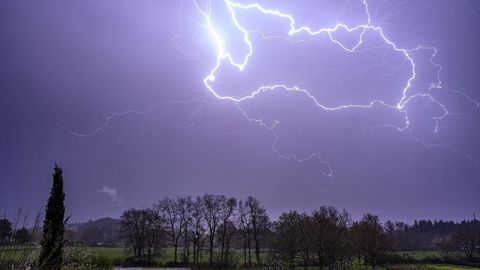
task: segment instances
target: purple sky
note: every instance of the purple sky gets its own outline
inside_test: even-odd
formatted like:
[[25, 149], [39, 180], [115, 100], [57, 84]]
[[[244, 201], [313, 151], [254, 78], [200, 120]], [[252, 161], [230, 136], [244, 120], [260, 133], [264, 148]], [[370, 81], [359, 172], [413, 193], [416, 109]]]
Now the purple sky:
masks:
[[[146, 207], [165, 196], [200, 195], [206, 192], [222, 193], [240, 198], [252, 195], [262, 200], [273, 217], [289, 209], [309, 211], [324, 204], [348, 209], [355, 219], [368, 212], [378, 214], [381, 218], [406, 221], [423, 218], [460, 220], [480, 211], [480, 96], [477, 65], [480, 61], [480, 1], [367, 1], [368, 10], [362, 1], [259, 1], [264, 12], [256, 6], [230, 4], [230, 9], [223, 1], [183, 0], [105, 1], [7, 0], [0, 2], [0, 209], [11, 211], [22, 204], [31, 212], [42, 210], [48, 196], [54, 162], [63, 166], [65, 175], [68, 213], [74, 222], [106, 216], [118, 217], [125, 208]], [[294, 19], [296, 29], [305, 26], [315, 31], [341, 24], [346, 27], [318, 34], [299, 31], [289, 36], [290, 18]], [[266, 9], [281, 11], [284, 16], [264, 13]], [[220, 53], [230, 56], [218, 60]], [[248, 0], [237, 3], [254, 3]]]

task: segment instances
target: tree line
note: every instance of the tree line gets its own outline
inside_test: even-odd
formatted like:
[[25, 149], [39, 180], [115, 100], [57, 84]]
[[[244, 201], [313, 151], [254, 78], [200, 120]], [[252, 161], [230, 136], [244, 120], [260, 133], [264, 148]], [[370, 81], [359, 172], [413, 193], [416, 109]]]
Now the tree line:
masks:
[[466, 261], [475, 261], [480, 254], [480, 222], [475, 219], [459, 223], [438, 221], [417, 221], [412, 225], [399, 222], [389, 222], [381, 223], [378, 216], [371, 214], [364, 215], [362, 219], [354, 222], [348, 212], [331, 207], [323, 206], [309, 213], [294, 211], [282, 213], [276, 222], [270, 219], [264, 206], [259, 199], [250, 196], [243, 200], [223, 195], [206, 194], [195, 198], [189, 196], [172, 198], [166, 197], [146, 209], [130, 209], [124, 212], [120, 219], [120, 236], [131, 253], [134, 264], [152, 264], [154, 256], [160, 254], [162, 248], [170, 247], [173, 251], [173, 260], [170, 265], [194, 265], [198, 267], [219, 268], [228, 268], [242, 265], [247, 267], [264, 266], [274, 269], [292, 269], [297, 266], [315, 266], [333, 268], [344, 268], [354, 263], [359, 263], [373, 267], [397, 259], [391, 251], [406, 250], [418, 250], [419, 243], [424, 243], [427, 250], [462, 251]]
[[136, 260], [140, 262], [144, 260], [147, 264], [152, 262], [152, 257], [160, 252], [161, 247], [168, 246], [173, 248], [174, 259], [172, 263], [176, 265], [180, 264], [187, 265], [191, 264], [198, 265], [205, 264], [225, 268], [237, 264], [235, 250], [243, 249], [243, 264], [252, 266], [261, 262], [261, 249], [265, 247], [266, 236], [270, 231], [271, 223], [264, 207], [258, 199], [251, 197], [242, 200], [222, 195], [206, 194], [203, 196], [194, 198], [190, 197], [165, 198], [147, 209], [131, 209], [124, 212], [120, 219], [121, 228], [120, 235], [125, 241], [125, 245], [132, 251]]

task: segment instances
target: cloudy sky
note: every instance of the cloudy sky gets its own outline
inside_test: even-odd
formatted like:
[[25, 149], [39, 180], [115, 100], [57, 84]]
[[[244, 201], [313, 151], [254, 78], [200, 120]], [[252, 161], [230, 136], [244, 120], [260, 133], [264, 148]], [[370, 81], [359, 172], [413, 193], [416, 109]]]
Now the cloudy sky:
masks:
[[7, 0], [0, 3], [0, 209], [10, 211], [22, 205], [32, 213], [43, 209], [49, 191], [54, 162], [63, 167], [66, 184], [67, 211], [74, 222], [106, 216], [118, 217], [128, 207], [146, 207], [165, 196], [200, 195], [206, 192], [222, 193], [240, 198], [252, 195], [262, 200], [272, 216], [291, 209], [307, 211], [325, 204], [347, 209], [356, 218], [369, 211], [383, 218], [406, 221], [423, 218], [456, 220], [471, 217], [473, 212], [480, 213], [480, 95], [477, 66], [480, 61], [480, 3], [476, 1], [316, 1], [259, 1], [153, 0], [59, 1]]

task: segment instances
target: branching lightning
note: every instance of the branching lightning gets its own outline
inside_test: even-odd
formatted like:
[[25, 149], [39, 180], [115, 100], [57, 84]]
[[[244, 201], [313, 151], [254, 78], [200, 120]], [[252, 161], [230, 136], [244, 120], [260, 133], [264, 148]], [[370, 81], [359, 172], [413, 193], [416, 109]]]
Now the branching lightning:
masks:
[[[313, 29], [308, 26], [298, 24], [293, 16], [280, 10], [268, 9], [257, 3], [243, 4], [230, 0], [223, 0], [234, 25], [243, 35], [243, 42], [248, 46], [248, 51], [241, 61], [236, 61], [225, 45], [225, 40], [217, 30], [212, 18], [212, 2], [208, 1], [205, 7], [200, 7], [196, 0], [192, 0], [196, 10], [203, 17], [204, 22], [195, 22], [206, 30], [212, 39], [217, 53], [215, 64], [203, 81], [204, 85], [215, 98], [234, 102], [243, 115], [248, 121], [257, 123], [271, 131], [274, 137], [271, 149], [277, 156], [286, 159], [292, 159], [301, 162], [313, 159], [317, 159], [329, 168], [323, 174], [330, 177], [334, 176], [332, 166], [317, 153], [313, 153], [305, 157], [299, 157], [295, 155], [284, 155], [278, 151], [276, 147], [278, 136], [275, 129], [280, 121], [276, 121], [270, 125], [265, 124], [262, 119], [257, 119], [250, 117], [240, 104], [244, 101], [253, 99], [260, 94], [280, 89], [305, 95], [321, 110], [333, 111], [351, 109], [370, 109], [376, 106], [384, 106], [395, 110], [404, 115], [404, 124], [400, 126], [385, 124], [381, 126], [394, 128], [401, 132], [405, 132], [416, 141], [428, 147], [439, 146], [446, 146], [470, 159], [477, 164], [480, 163], [470, 155], [462, 152], [450, 144], [430, 144], [415, 136], [409, 128], [411, 124], [406, 106], [415, 99], [425, 99], [437, 105], [443, 111], [441, 115], [432, 118], [435, 122], [434, 133], [438, 132], [440, 128], [439, 122], [448, 115], [455, 114], [448, 111], [447, 107], [430, 94], [431, 90], [443, 88], [440, 75], [443, 66], [433, 61], [438, 52], [436, 47], [418, 45], [413, 48], [402, 48], [387, 37], [382, 27], [372, 23], [372, 17], [377, 14], [378, 7], [371, 16], [368, 0], [362, 0], [366, 22], [353, 26], [346, 25], [337, 21], [335, 27]], [[392, 104], [376, 99], [366, 104], [347, 104], [331, 107], [324, 105], [307, 89], [303, 89], [295, 85], [275, 84], [262, 86], [241, 97], [237, 97], [226, 95], [221, 95], [212, 85], [222, 64], [227, 60], [230, 65], [237, 68], [240, 73], [248, 65], [250, 57], [255, 54], [250, 35], [260, 31], [254, 30], [247, 30], [238, 20], [237, 10], [260, 12], [265, 15], [277, 17], [289, 21], [288, 35], [280, 37], [288, 40], [292, 37], [299, 34], [306, 34], [313, 38], [322, 35], [326, 35], [330, 41], [349, 53], [355, 53], [363, 43], [365, 34], [369, 31], [374, 32], [393, 50], [403, 55], [410, 66], [410, 76], [406, 81], [401, 91], [401, 97], [396, 103]], [[430, 63], [436, 70], [437, 76], [436, 81], [432, 82], [425, 93], [419, 93], [409, 94], [413, 83], [417, 78], [417, 65], [412, 54], [419, 51], [431, 51]], [[360, 31], [358, 42], [350, 47], [335, 38], [333, 34], [339, 30], [348, 31], [346, 32]], [[463, 96], [480, 108], [477, 101], [459, 91], [455, 93]], [[274, 38], [260, 32], [264, 39]], [[397, 6], [396, 4], [390, 12]]]
[[[271, 146], [271, 151], [280, 158], [299, 162], [312, 161], [318, 161], [325, 169], [321, 172], [328, 177], [333, 177], [333, 166], [318, 153], [311, 153], [304, 156], [293, 154], [285, 154], [278, 150], [277, 145], [279, 138], [276, 128], [280, 125], [279, 119], [269, 123], [258, 117], [252, 117], [242, 105], [246, 101], [253, 100], [263, 94], [276, 91], [285, 91], [301, 95], [310, 100], [319, 110], [328, 111], [334, 111], [358, 109], [367, 110], [382, 106], [398, 112], [404, 118], [401, 126], [387, 123], [372, 127], [372, 129], [381, 127], [392, 128], [409, 136], [416, 142], [428, 147], [447, 147], [456, 153], [469, 159], [476, 164], [480, 166], [480, 160], [469, 153], [465, 153], [453, 143], [430, 143], [415, 135], [411, 129], [411, 118], [408, 111], [408, 105], [415, 100], [425, 100], [436, 105], [442, 113], [433, 117], [434, 125], [433, 133], [438, 133], [441, 128], [440, 122], [448, 116], [458, 114], [448, 110], [447, 106], [437, 99], [432, 93], [438, 90], [448, 91], [465, 99], [480, 110], [480, 102], [459, 90], [454, 90], [444, 86], [440, 78], [442, 66], [434, 61], [438, 51], [436, 47], [421, 45], [405, 49], [386, 35], [382, 21], [398, 7], [409, 1], [395, 3], [382, 17], [377, 19], [380, 6], [383, 2], [372, 11], [367, 0], [358, 0], [362, 5], [361, 13], [365, 18], [364, 22], [353, 26], [340, 22], [337, 17], [336, 24], [332, 27], [314, 29], [306, 25], [300, 25], [294, 16], [285, 11], [266, 8], [259, 3], [242, 4], [233, 0], [206, 0], [206, 5], [200, 5], [197, 0], [190, 0], [195, 11], [199, 18], [182, 14], [186, 3], [182, 0], [178, 14], [180, 32], [173, 37], [172, 41], [182, 54], [189, 58], [197, 57], [202, 60], [197, 54], [187, 52], [177, 42], [183, 35], [184, 19], [189, 20], [202, 29], [211, 38], [215, 52], [214, 65], [210, 66], [203, 80], [203, 84], [213, 98], [219, 101], [232, 102], [248, 122], [257, 124], [271, 132], [273, 139]], [[227, 63], [241, 73], [249, 64], [251, 57], [256, 53], [252, 41], [252, 35], [257, 34], [266, 40], [278, 38], [293, 42], [310, 42], [300, 38], [306, 35], [313, 40], [324, 36], [333, 44], [348, 53], [355, 53], [360, 51], [367, 33], [374, 33], [383, 41], [384, 45], [398, 53], [404, 57], [404, 62], [408, 64], [409, 74], [399, 89], [399, 99], [394, 102], [389, 102], [379, 99], [374, 99], [366, 103], [352, 103], [333, 106], [327, 106], [307, 88], [301, 86], [303, 80], [294, 85], [277, 82], [261, 86], [240, 97], [222, 94], [213, 85], [223, 64]], [[212, 1], [222, 1], [229, 14], [229, 18], [242, 37], [242, 42], [246, 45], [247, 51], [240, 60], [236, 60], [226, 44], [227, 42], [218, 29], [212, 14]], [[193, 116], [201, 111], [207, 103], [206, 99], [184, 101], [174, 100], [164, 103], [158, 103], [145, 110], [128, 110], [110, 115], [105, 118], [103, 124], [89, 132], [84, 133], [61, 127], [60, 129], [75, 137], [93, 137], [109, 126], [114, 119], [130, 114], [139, 115], [151, 114], [163, 104], [165, 109], [169, 104], [188, 103], [195, 102], [200, 104], [189, 116], [189, 123], [186, 127], [192, 127], [194, 123]], [[285, 35], [272, 36], [255, 29], [247, 29], [239, 19], [239, 11], [248, 12], [256, 12], [288, 22], [288, 27], [285, 31]], [[435, 69], [436, 77], [432, 82], [427, 83], [425, 89], [419, 93], [411, 90], [414, 82], [418, 82], [417, 67], [415, 56], [419, 52], [429, 52], [429, 64]], [[340, 40], [335, 38], [335, 33], [340, 31], [353, 32], [360, 32], [358, 40], [354, 45], [346, 45]], [[144, 133], [155, 126], [156, 119], [149, 128]], [[466, 1], [473, 14], [478, 16]], [[305, 79], [316, 74], [309, 74]], [[349, 1], [345, 1], [345, 9]], [[340, 10], [338, 14], [344, 11]]]
[[150, 115], [154, 113], [157, 109], [161, 111], [157, 115], [152, 122], [145, 130], [137, 132], [137, 135], [142, 135], [154, 128], [158, 121], [161, 114], [167, 110], [170, 105], [177, 104], [181, 104], [200, 103], [200, 106], [189, 114], [189, 123], [184, 127], [189, 127], [193, 126], [193, 121], [192, 117], [202, 109], [205, 104], [205, 99], [200, 100], [198, 99], [192, 99], [188, 100], [170, 100], [166, 102], [158, 102], [153, 105], [147, 109], [143, 110], [135, 110], [131, 109], [119, 112], [113, 113], [105, 117], [102, 124], [90, 131], [86, 132], [82, 132], [71, 129], [65, 126], [59, 127], [47, 133], [40, 134], [42, 135], [47, 135], [58, 131], [62, 131], [72, 136], [80, 138], [85, 138], [94, 137], [101, 132], [110, 126], [115, 119], [128, 115]]

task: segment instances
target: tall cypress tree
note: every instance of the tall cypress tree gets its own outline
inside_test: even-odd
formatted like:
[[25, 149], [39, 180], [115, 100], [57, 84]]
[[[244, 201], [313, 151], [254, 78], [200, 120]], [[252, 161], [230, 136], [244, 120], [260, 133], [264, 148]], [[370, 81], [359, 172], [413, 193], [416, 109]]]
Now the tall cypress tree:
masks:
[[65, 210], [64, 201], [65, 196], [63, 188], [63, 182], [62, 169], [55, 163], [53, 178], [53, 184], [48, 202], [46, 207], [46, 211], [41, 244], [42, 248], [39, 259], [39, 270], [60, 270], [63, 262], [63, 249], [64, 227], [65, 222], [64, 217]]

